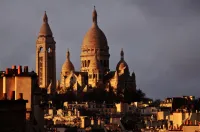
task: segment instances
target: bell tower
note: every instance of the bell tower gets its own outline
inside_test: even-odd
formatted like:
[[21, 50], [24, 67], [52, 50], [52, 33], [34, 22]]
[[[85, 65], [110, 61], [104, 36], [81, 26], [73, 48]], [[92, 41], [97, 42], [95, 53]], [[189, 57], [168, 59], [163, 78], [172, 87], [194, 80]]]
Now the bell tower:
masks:
[[56, 46], [55, 47], [56, 42], [54, 40], [53, 34], [48, 23], [48, 18], [46, 12], [46, 10], [43, 18], [43, 22], [42, 25], [40, 29], [39, 35], [36, 42], [36, 72], [38, 76], [38, 81], [39, 87], [44, 88], [51, 86], [51, 92], [55, 92], [56, 86], [56, 52], [55, 54]]

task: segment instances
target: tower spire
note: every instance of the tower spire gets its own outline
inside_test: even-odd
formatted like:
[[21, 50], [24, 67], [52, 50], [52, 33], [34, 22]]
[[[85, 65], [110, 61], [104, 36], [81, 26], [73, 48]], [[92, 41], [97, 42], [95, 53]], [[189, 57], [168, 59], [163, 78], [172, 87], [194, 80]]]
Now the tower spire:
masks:
[[39, 36], [52, 36], [53, 34], [48, 23], [48, 19], [46, 11], [45, 12], [43, 18], [43, 23], [40, 29]]
[[121, 52], [120, 54], [121, 56], [122, 61], [124, 58], [124, 52], [122, 47]]
[[48, 23], [48, 18], [46, 12], [46, 10], [43, 17], [43, 22], [46, 23]]
[[97, 24], [97, 13], [94, 5], [93, 15], [92, 13], [93, 23], [96, 24]]
[[70, 56], [69, 47], [67, 50], [67, 54], [66, 57], [67, 55], [67, 60], [70, 60]]
[[[36, 72], [38, 75], [39, 87], [43, 88], [47, 88], [50, 84], [52, 81], [52, 87], [51, 92], [55, 92], [56, 84], [56, 59], [55, 61], [56, 56], [55, 51], [56, 47], [55, 45], [56, 43], [53, 37], [53, 35], [48, 22], [48, 19], [46, 10], [42, 16], [42, 24], [40, 28], [39, 34], [36, 43]], [[40, 50], [41, 48], [46, 49], [44, 52], [40, 52]], [[52, 52], [49, 52], [50, 51]], [[52, 65], [49, 65], [50, 64]]]

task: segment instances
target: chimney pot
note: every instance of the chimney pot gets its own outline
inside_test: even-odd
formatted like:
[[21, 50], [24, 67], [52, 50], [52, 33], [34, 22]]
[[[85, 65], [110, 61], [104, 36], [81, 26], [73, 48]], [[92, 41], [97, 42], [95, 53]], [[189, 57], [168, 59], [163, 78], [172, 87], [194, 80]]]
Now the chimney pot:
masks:
[[22, 72], [22, 66], [18, 66], [18, 74], [20, 75]]
[[15, 91], [12, 91], [11, 94], [11, 100], [15, 100]]
[[28, 66], [24, 66], [24, 72], [27, 73], [28, 73]]
[[16, 65], [12, 65], [12, 69], [16, 69]]
[[9, 68], [6, 68], [6, 74], [9, 74]]
[[3, 93], [3, 99], [6, 100], [7, 100], [7, 93]]
[[18, 98], [18, 100], [23, 100], [23, 93], [19, 93]]

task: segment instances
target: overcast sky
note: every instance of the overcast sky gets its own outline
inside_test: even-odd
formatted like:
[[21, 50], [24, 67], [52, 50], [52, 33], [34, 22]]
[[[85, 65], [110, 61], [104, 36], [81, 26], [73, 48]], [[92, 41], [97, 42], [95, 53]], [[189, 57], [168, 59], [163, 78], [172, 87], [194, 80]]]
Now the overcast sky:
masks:
[[1, 45], [0, 52], [0, 67], [2, 71], [7, 67], [11, 67], [13, 64], [18, 65], [28, 65], [31, 69], [35, 70], [35, 44], [40, 27], [42, 23], [42, 19], [45, 9], [49, 18], [49, 22], [56, 42], [56, 50], [57, 78], [58, 80], [62, 65], [65, 60], [67, 47], [71, 53], [71, 58], [76, 70], [80, 70], [80, 49], [83, 38], [86, 32], [90, 28], [92, 21], [92, 14], [94, 4], [98, 14], [98, 22], [99, 26], [104, 32], [107, 37], [111, 55], [110, 60], [110, 69], [114, 70], [120, 58], [120, 49], [123, 48], [125, 53], [125, 59], [129, 66], [130, 71], [136, 72], [137, 88], [141, 89], [146, 93], [148, 97], [161, 98], [176, 96], [189, 95], [199, 96], [200, 90], [200, 0], [11, 0], [0, 0], [0, 41]]

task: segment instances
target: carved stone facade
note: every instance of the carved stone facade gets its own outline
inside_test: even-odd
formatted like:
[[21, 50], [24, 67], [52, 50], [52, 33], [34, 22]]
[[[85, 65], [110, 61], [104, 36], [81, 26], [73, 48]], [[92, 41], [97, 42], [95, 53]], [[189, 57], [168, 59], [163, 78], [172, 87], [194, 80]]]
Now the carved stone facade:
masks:
[[94, 8], [93, 15], [93, 22], [91, 27], [85, 35], [82, 43], [81, 50], [81, 54], [80, 59], [81, 57], [81, 72], [88, 72], [89, 70], [90, 64], [94, 56], [96, 55], [98, 60], [100, 63], [103, 70], [103, 73], [105, 73], [109, 71], [109, 57], [110, 57], [108, 44], [107, 43], [107, 39], [105, 35], [101, 29], [99, 27], [97, 23], [97, 13], [95, 9]]
[[92, 15], [93, 19], [92, 27], [88, 30], [88, 31], [84, 37], [83, 42], [81, 48], [81, 56], [80, 54], [81, 67], [80, 71], [75, 71], [74, 65], [72, 63], [70, 59], [70, 53], [68, 49], [67, 54], [66, 60], [62, 66], [62, 70], [60, 76], [60, 83], [57, 83], [57, 92], [61, 94], [66, 92], [68, 90], [80, 91], [80, 92], [84, 91], [88, 91], [90, 89], [100, 87], [107, 89], [111, 89], [115, 92], [121, 92], [123, 93], [125, 89], [132, 90], [136, 91], [136, 86], [135, 75], [134, 71], [130, 76], [129, 68], [126, 62], [125, 63], [123, 48], [121, 51], [121, 58], [119, 62], [116, 67], [116, 71], [110, 71], [109, 66], [109, 59], [110, 55], [109, 52], [109, 48], [106, 37], [102, 30], [99, 27], [97, 23], [97, 13], [95, 9], [95, 7]]

